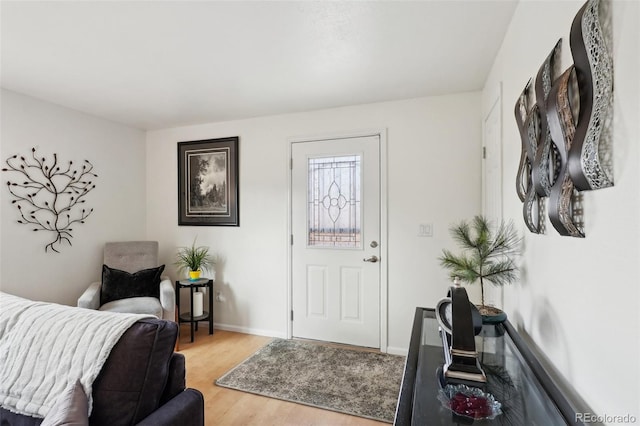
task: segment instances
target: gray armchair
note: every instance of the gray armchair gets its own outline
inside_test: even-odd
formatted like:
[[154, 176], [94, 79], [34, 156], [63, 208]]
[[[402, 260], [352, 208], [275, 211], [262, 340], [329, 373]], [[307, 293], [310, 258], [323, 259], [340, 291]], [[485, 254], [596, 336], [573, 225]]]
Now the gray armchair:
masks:
[[[114, 300], [109, 299], [105, 300], [105, 290], [102, 281], [93, 283], [89, 286], [78, 300], [77, 306], [83, 308], [115, 312], [146, 314], [150, 314], [165, 320], [175, 321], [175, 291], [172, 283], [168, 277], [161, 275], [160, 280], [158, 297], [123, 297], [119, 296]], [[103, 278], [105, 277], [105, 271], [112, 274], [117, 273], [123, 275], [121, 271], [125, 271], [127, 276], [158, 267], [158, 243], [154, 241], [133, 241], [129, 242], [109, 242], [104, 245], [104, 257]], [[110, 281], [109, 285], [113, 287], [114, 283]], [[118, 280], [113, 280], [117, 284]]]

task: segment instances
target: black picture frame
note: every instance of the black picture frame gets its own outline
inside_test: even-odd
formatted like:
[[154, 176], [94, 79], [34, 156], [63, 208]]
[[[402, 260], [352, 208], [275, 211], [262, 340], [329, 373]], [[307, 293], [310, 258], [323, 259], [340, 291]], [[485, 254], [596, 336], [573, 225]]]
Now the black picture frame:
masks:
[[177, 146], [178, 160], [178, 226], [239, 226], [239, 216], [238, 153], [239, 137], [220, 138], [194, 141], [178, 142]]

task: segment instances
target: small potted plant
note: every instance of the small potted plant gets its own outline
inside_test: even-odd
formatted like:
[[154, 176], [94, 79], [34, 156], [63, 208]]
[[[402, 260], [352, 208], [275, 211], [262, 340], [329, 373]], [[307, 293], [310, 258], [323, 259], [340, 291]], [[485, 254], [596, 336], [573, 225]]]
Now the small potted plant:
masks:
[[482, 216], [475, 216], [471, 222], [463, 221], [452, 226], [449, 230], [454, 239], [462, 249], [462, 253], [456, 255], [449, 250], [444, 249], [443, 254], [439, 259], [443, 267], [449, 270], [451, 278], [458, 277], [461, 281], [472, 284], [479, 280], [481, 289], [481, 303], [478, 307], [485, 322], [503, 322], [507, 315], [501, 310], [492, 306], [486, 306], [484, 298], [484, 285], [486, 281], [498, 286], [509, 284], [516, 280], [518, 276], [518, 268], [515, 262], [515, 258], [519, 253], [521, 240], [511, 221], [507, 224], [502, 222], [496, 226], [492, 226], [488, 219]]
[[178, 268], [179, 271], [189, 270], [189, 280], [197, 280], [200, 276], [202, 270], [209, 270], [214, 265], [214, 261], [209, 252], [209, 247], [201, 246], [196, 247], [196, 238], [191, 247], [180, 247], [176, 255], [176, 260], [175, 264]]

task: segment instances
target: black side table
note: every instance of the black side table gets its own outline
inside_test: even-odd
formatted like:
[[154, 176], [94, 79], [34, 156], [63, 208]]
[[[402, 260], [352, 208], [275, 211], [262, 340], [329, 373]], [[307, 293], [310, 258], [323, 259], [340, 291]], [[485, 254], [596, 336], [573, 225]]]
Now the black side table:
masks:
[[[502, 405], [502, 414], [490, 420], [476, 420], [475, 425], [562, 425], [585, 426], [585, 422], [579, 413], [593, 413], [586, 405], [574, 400], [571, 395], [560, 388], [509, 321], [505, 320], [503, 324], [484, 324], [481, 332], [475, 339], [480, 362], [487, 376], [486, 388]], [[467, 422], [465, 418], [453, 414], [451, 410], [442, 404], [439, 398], [441, 387], [437, 372], [444, 362], [444, 354], [440, 329], [434, 309], [417, 307], [415, 314], [408, 353], [394, 422], [396, 426], [426, 425], [453, 426], [473, 423], [473, 418]]]
[[[194, 342], [194, 328], [197, 329], [197, 323], [200, 321], [208, 320], [209, 324], [209, 334], [213, 334], [213, 280], [206, 278], [200, 278], [196, 280], [185, 279], [185, 280], [176, 281], [176, 290], [177, 318], [178, 326], [182, 323], [190, 323], [191, 327], [191, 342]], [[194, 307], [193, 296], [195, 289], [204, 287], [208, 289], [209, 299], [209, 311], [203, 311], [203, 314], [199, 316], [193, 316]], [[183, 288], [190, 288], [190, 311], [185, 313], [180, 313], [180, 290]]]

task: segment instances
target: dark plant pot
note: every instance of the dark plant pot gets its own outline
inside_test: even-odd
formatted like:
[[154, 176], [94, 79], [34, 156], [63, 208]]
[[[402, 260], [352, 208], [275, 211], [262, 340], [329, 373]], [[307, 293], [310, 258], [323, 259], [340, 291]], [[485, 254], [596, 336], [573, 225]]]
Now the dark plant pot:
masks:
[[500, 310], [500, 312], [492, 315], [482, 315], [482, 320], [483, 324], [499, 324], [504, 322], [507, 318], [507, 314], [503, 311]]

